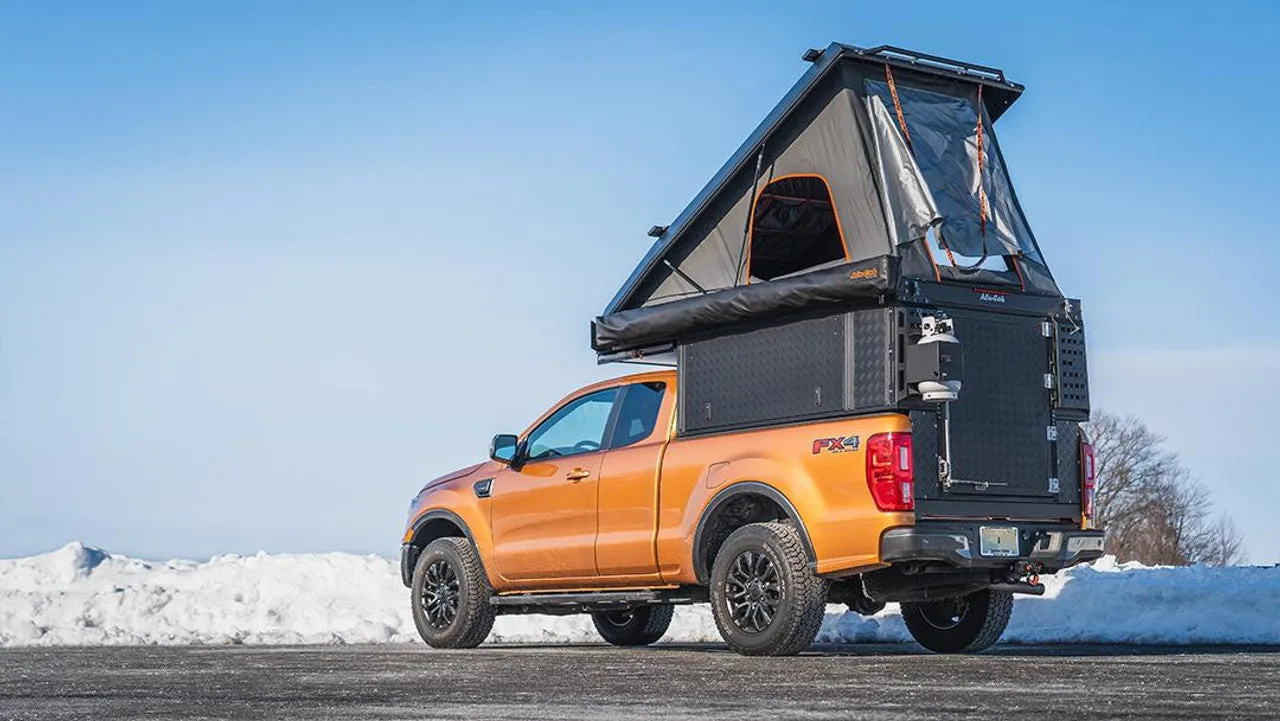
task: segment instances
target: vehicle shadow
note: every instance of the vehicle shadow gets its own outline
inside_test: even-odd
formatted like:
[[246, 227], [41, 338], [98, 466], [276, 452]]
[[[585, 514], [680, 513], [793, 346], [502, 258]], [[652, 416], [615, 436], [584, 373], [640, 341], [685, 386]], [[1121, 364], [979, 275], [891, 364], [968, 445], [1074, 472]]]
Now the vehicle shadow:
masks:
[[[1152, 645], [1118, 644], [999, 644], [984, 652], [983, 656], [1010, 657], [1086, 657], [1212, 655], [1224, 655], [1246, 653], [1280, 653], [1280, 646], [1232, 645]], [[884, 656], [907, 655], [937, 655], [913, 644], [815, 644], [808, 653], [827, 656]]]
[[[984, 652], [982, 656], [1009, 657], [1096, 657], [1261, 654], [1280, 654], [1280, 645], [1154, 645], [1122, 644], [1000, 644]], [[802, 654], [808, 656], [832, 657], [939, 656], [915, 644], [861, 643], [817, 643]], [[660, 643], [653, 646], [624, 649], [628, 653], [649, 653], [680, 652], [719, 654], [732, 654], [726, 645], [717, 643]], [[496, 647], [513, 650], [524, 649], [544, 651], [554, 649], [568, 652], [609, 650], [613, 647], [602, 644], [501, 644]], [[962, 654], [955, 658], [970, 657]]]

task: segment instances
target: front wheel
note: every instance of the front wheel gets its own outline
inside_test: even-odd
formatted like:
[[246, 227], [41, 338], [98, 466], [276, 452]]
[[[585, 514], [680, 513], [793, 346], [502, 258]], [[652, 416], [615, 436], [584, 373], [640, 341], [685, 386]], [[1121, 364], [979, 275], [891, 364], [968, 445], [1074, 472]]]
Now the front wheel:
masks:
[[731, 649], [743, 655], [758, 656], [779, 656], [794, 655], [808, 648], [819, 630], [825, 611], [827, 583], [812, 572], [799, 534], [794, 526], [780, 522], [749, 524], [734, 531], [719, 549], [711, 574], [711, 600], [715, 621], [722, 636]]
[[997, 642], [1009, 623], [1013, 602], [1012, 593], [983, 590], [966, 596], [920, 603], [901, 603], [901, 609], [905, 624], [916, 641], [929, 650], [941, 653], [979, 653]]
[[490, 601], [492, 591], [477, 552], [466, 539], [453, 537], [435, 539], [423, 549], [415, 567], [411, 589], [413, 618], [419, 634], [428, 645], [438, 648], [473, 648], [483, 642], [493, 628], [496, 612]]
[[656, 643], [666, 632], [672, 622], [674, 606], [665, 605], [640, 606], [628, 609], [595, 612], [591, 614], [595, 628], [604, 640], [615, 646], [642, 646]]

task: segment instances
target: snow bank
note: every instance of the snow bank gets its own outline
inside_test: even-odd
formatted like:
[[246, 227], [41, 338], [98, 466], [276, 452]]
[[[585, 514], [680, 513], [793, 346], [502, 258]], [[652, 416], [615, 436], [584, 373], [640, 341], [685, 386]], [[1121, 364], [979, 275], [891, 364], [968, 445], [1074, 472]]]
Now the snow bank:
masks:
[[[218, 556], [204, 563], [180, 560], [156, 563], [117, 556], [76, 542], [52, 553], [23, 559], [0, 560], [0, 646], [82, 644], [382, 643], [418, 640], [396, 564], [383, 557], [337, 553], [292, 555]], [[1019, 597], [1005, 641], [1028, 643], [1072, 642], [1280, 644], [1280, 568], [1151, 568], [1106, 560], [1045, 579], [1049, 590], [1043, 598]], [[599, 642], [588, 617], [500, 617], [489, 642]], [[831, 607], [818, 640], [836, 642], [910, 641], [895, 607], [866, 618]], [[667, 640], [716, 641], [719, 636], [706, 606], [680, 607]]]

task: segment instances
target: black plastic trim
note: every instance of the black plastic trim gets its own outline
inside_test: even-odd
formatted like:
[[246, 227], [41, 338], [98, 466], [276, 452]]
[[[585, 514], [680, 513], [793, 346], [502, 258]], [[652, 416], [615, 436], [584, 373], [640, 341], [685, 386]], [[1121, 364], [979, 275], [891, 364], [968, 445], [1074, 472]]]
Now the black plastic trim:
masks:
[[462, 532], [467, 541], [479, 552], [471, 531], [463, 519], [454, 512], [444, 509], [432, 509], [415, 519], [410, 527], [412, 531], [409, 541], [403, 544], [401, 550], [401, 572], [403, 584], [408, 588], [412, 583], [412, 573], [423, 544], [418, 544], [418, 535], [424, 525], [433, 520], [446, 520], [457, 526]]
[[755, 481], [744, 481], [735, 483], [718, 492], [707, 505], [700, 518], [695, 531], [693, 560], [695, 576], [700, 584], [707, 585], [711, 570], [705, 565], [702, 552], [704, 527], [708, 519], [712, 517], [723, 504], [739, 496], [749, 494], [762, 495], [769, 498], [778, 504], [796, 526], [812, 568], [816, 563], [816, 555], [802, 519], [792, 503], [778, 490], [764, 483]]

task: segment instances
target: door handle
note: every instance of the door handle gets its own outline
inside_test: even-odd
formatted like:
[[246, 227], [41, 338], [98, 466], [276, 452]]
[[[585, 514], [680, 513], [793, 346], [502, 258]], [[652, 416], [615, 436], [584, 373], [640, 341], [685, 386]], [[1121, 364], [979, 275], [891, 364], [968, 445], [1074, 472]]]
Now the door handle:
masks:
[[577, 482], [587, 478], [591, 475], [589, 470], [578, 468], [566, 474], [566, 479], [575, 482]]

